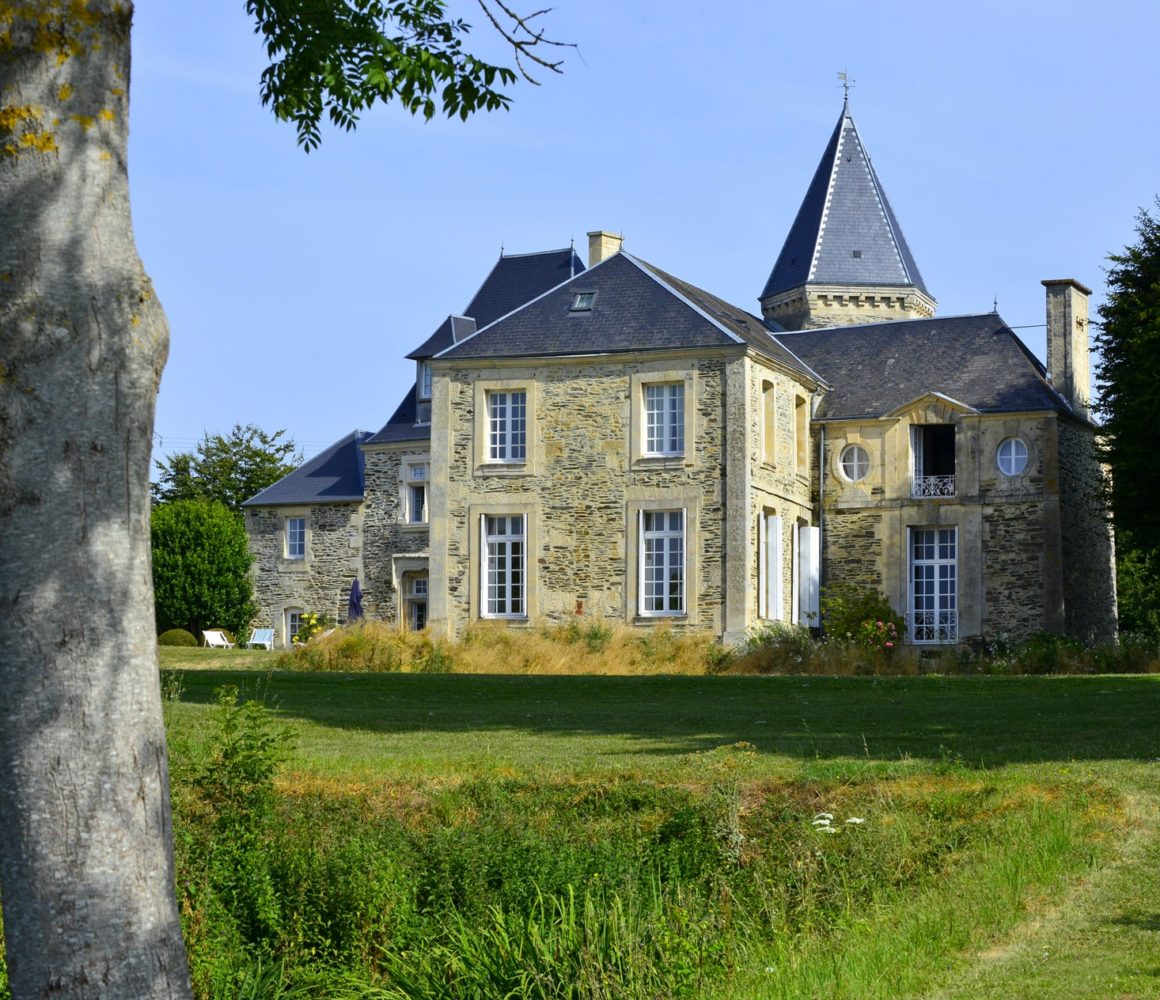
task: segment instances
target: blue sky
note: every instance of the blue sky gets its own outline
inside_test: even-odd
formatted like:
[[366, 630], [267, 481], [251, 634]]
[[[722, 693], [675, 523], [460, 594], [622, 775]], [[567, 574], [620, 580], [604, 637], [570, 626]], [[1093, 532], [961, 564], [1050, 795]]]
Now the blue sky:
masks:
[[[134, 25], [129, 173], [139, 251], [169, 316], [173, 342], [157, 405], [158, 454], [190, 449], [201, 437], [245, 422], [287, 431], [309, 455], [354, 429], [378, 430], [414, 380], [413, 364], [403, 359], [451, 312], [461, 312], [499, 255], [576, 245], [586, 257], [586, 232], [600, 227], [625, 234], [625, 249], [740, 306], [760, 312], [756, 301], [842, 107], [841, 69], [855, 81], [850, 108], [941, 316], [988, 311], [997, 296], [1001, 316], [1012, 326], [1043, 324], [1043, 278], [1075, 277], [1103, 297], [1105, 256], [1132, 241], [1135, 213], [1160, 191], [1160, 139], [1154, 66], [1160, 11], [1153, 0], [914, 2], [836, 0], [815, 4], [737, 1], [714, 5], [683, 0], [559, 0], [544, 22], [555, 37], [574, 42], [562, 76], [540, 73], [541, 86], [516, 85], [512, 109], [461, 121], [421, 122], [390, 106], [374, 110], [354, 133], [325, 132], [322, 149], [307, 156], [297, 149], [293, 127], [275, 122], [257, 98], [263, 55], [240, 1], [191, 4], [139, 0]], [[477, 6], [453, 0], [451, 9], [475, 25], [476, 48], [495, 59], [504, 56]], [[1019, 331], [1042, 358], [1043, 330]]]

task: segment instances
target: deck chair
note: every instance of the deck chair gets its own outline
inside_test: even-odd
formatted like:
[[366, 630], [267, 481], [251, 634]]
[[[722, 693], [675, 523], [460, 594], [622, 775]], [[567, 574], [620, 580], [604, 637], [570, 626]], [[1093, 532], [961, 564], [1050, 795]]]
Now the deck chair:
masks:
[[274, 630], [271, 626], [266, 628], [257, 628], [252, 630], [249, 638], [245, 645], [251, 648], [261, 647], [267, 650], [273, 650], [274, 634]]
[[234, 644], [228, 640], [223, 630], [217, 629], [207, 629], [203, 631], [203, 643], [206, 648], [233, 648]]

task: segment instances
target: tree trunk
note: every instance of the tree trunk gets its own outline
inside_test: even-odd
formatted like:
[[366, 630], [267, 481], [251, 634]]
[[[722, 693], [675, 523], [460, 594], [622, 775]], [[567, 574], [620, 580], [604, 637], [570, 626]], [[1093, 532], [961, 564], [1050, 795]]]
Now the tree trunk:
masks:
[[148, 478], [156, 392], [169, 341], [165, 319], [136, 253], [130, 219], [126, 165], [130, 4], [122, 0], [0, 0], [0, 623], [0, 889], [13, 997], [189, 997], [188, 971], [175, 900], [166, 751], [160, 704], [150, 564]]

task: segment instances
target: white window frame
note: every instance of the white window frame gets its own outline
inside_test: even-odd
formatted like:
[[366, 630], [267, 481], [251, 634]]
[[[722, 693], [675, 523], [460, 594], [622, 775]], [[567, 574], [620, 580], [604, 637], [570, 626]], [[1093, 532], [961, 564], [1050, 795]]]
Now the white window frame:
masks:
[[[428, 455], [411, 455], [402, 459], [399, 468], [399, 502], [397, 517], [404, 529], [419, 529], [425, 527], [429, 522], [430, 488], [430, 459]], [[415, 493], [418, 486], [422, 492], [422, 501], [417, 505]]]
[[304, 561], [306, 557], [307, 545], [307, 518], [303, 515], [286, 516], [284, 521], [285, 543], [285, 558], [289, 560]]
[[765, 620], [784, 621], [783, 560], [782, 516], [769, 512], [762, 512], [759, 516], [759, 564], [758, 577], [759, 599], [759, 616]]
[[528, 395], [526, 389], [486, 390], [487, 422], [487, 462], [503, 464], [525, 464], [527, 455]]
[[846, 444], [839, 455], [839, 466], [843, 479], [854, 484], [861, 481], [869, 475], [870, 467], [870, 457], [869, 452], [864, 445], [857, 443]]
[[643, 383], [644, 445], [644, 457], [682, 457], [685, 452], [685, 386], [683, 382]]
[[416, 363], [418, 368], [417, 377], [417, 399], [420, 401], [429, 401], [432, 396], [432, 382], [433, 378], [431, 366], [428, 362], [421, 361]]
[[[637, 609], [640, 617], [683, 617], [687, 615], [688, 564], [688, 513], [685, 507], [651, 509], [638, 511], [638, 584]], [[660, 576], [650, 576], [650, 570], [655, 568], [654, 557], [660, 553]], [[678, 573], [677, 590], [673, 595], [671, 584], [674, 571]], [[661, 590], [659, 596], [650, 585], [660, 580]], [[679, 540], [679, 552], [674, 552], [671, 543]], [[660, 527], [655, 524], [655, 518], [663, 518], [665, 523]], [[654, 608], [658, 595], [662, 606]], [[676, 515], [677, 525], [673, 528], [671, 520]]]
[[[419, 631], [426, 626], [429, 613], [429, 577], [425, 573], [409, 577], [407, 588], [407, 626], [415, 631]], [[421, 604], [422, 608], [423, 624], [417, 624], [418, 608]]]
[[1026, 470], [1030, 455], [1030, 451], [1026, 442], [1020, 436], [1010, 436], [1001, 441], [996, 450], [996, 464], [1001, 474], [1010, 478], [1020, 475]]
[[[528, 517], [526, 513], [499, 513], [481, 513], [479, 523], [480, 549], [479, 612], [482, 619], [528, 620]], [[493, 596], [491, 577], [493, 564], [496, 568], [496, 589]], [[519, 551], [513, 553], [512, 544], [519, 542]], [[499, 520], [504, 519], [504, 531], [499, 530]], [[518, 523], [518, 531], [511, 530], [512, 523]], [[511, 610], [518, 603], [518, 610]]]
[[293, 644], [293, 638], [301, 628], [301, 622], [302, 616], [306, 613], [304, 609], [298, 608], [285, 608], [283, 612], [284, 646], [288, 649], [292, 648]]
[[[913, 526], [908, 529], [907, 545], [908, 575], [908, 640], [915, 644], [945, 644], [958, 642], [958, 539], [957, 526]], [[922, 557], [916, 554], [920, 544], [924, 547]], [[933, 554], [928, 557], [925, 552], [933, 546]], [[923, 571], [919, 580], [919, 568]]]

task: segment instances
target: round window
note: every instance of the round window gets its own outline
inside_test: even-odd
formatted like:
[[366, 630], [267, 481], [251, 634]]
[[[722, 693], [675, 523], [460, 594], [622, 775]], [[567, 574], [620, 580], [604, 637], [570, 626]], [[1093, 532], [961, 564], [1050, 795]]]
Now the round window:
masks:
[[999, 470], [1006, 476], [1015, 476], [1022, 472], [1027, 464], [1028, 454], [1027, 444], [1020, 438], [1012, 437], [1001, 441], [997, 451], [997, 462]]
[[859, 445], [848, 445], [840, 454], [840, 465], [843, 475], [852, 482], [856, 482], [865, 478], [869, 471], [869, 456], [867, 450]]

